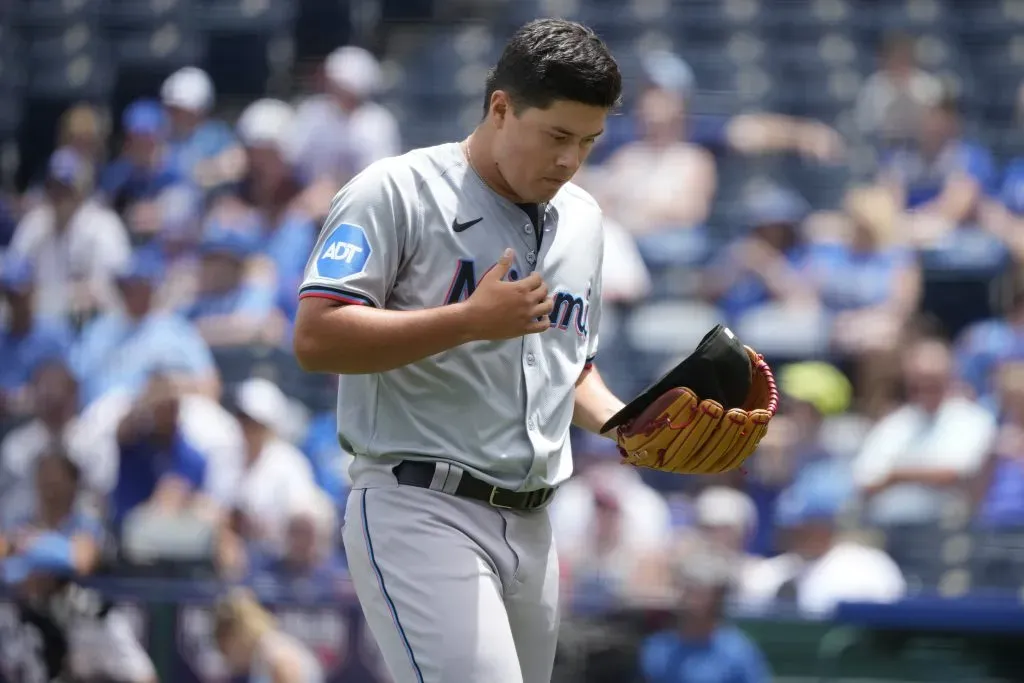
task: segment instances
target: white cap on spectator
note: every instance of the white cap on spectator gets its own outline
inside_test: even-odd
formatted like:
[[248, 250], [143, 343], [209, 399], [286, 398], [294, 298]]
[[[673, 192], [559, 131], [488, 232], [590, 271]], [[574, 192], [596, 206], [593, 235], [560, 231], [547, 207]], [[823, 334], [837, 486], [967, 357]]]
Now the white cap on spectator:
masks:
[[376, 58], [365, 49], [353, 46], [345, 46], [334, 50], [325, 60], [325, 74], [328, 80], [336, 86], [344, 89], [361, 98], [365, 98], [375, 94], [380, 85], [382, 77], [380, 64]]
[[239, 411], [253, 420], [277, 433], [281, 432], [281, 424], [291, 413], [291, 407], [288, 399], [276, 384], [264, 378], [254, 377], [243, 382], [238, 388], [236, 394], [236, 404]]
[[749, 533], [755, 528], [757, 515], [756, 508], [750, 497], [741, 491], [726, 487], [716, 486], [707, 488], [699, 494], [695, 502], [696, 519], [699, 524], [711, 527], [721, 527], [740, 528]]
[[337, 514], [333, 503], [330, 498], [319, 489], [312, 489], [308, 495], [294, 500], [287, 511], [288, 519], [303, 518], [309, 518], [313, 523], [317, 531], [318, 536], [322, 542], [329, 542], [334, 535], [337, 525]]
[[160, 93], [161, 99], [164, 105], [174, 107], [196, 113], [205, 113], [212, 108], [214, 100], [214, 88], [211, 80], [205, 71], [196, 67], [184, 67], [170, 75], [163, 83]]
[[294, 109], [284, 101], [270, 98], [264, 98], [256, 101], [247, 106], [239, 118], [237, 125], [237, 132], [243, 143], [247, 146], [265, 146], [276, 147], [283, 150], [289, 135], [294, 118]]

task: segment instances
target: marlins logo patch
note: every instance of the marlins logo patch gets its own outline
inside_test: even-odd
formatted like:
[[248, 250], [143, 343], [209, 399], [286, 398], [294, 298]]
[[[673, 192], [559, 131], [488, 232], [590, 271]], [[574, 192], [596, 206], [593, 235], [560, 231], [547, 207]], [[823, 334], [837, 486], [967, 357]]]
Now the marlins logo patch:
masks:
[[338, 280], [362, 272], [372, 252], [364, 230], [359, 226], [344, 223], [335, 227], [320, 249], [316, 265], [319, 277]]

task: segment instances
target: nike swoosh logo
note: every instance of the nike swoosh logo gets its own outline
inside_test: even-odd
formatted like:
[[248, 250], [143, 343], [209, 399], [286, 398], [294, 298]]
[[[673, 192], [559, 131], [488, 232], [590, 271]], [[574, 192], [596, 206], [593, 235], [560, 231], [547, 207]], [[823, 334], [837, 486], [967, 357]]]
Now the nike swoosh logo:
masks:
[[483, 220], [483, 217], [482, 217], [469, 221], [460, 223], [457, 219], [453, 219], [452, 226], [452, 230], [457, 233], [463, 232], [464, 231]]

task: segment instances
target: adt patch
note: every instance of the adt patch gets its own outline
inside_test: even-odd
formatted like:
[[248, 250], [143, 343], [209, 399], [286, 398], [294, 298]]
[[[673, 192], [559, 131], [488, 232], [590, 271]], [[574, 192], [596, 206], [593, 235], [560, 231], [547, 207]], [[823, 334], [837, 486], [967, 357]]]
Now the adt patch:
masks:
[[341, 279], [362, 272], [372, 252], [371, 247], [362, 228], [356, 225], [343, 223], [335, 227], [328, 238], [323, 244], [317, 260], [317, 272], [320, 277], [332, 279]]

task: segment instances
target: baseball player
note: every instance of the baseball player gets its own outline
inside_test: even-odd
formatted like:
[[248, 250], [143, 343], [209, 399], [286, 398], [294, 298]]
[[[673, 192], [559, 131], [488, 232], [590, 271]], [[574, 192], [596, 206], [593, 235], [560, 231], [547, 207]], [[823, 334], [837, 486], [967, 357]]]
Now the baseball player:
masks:
[[294, 336], [294, 350], [304, 370], [339, 374], [338, 429], [341, 446], [355, 455], [343, 536], [353, 583], [368, 622], [396, 683], [547, 683], [551, 676], [558, 632], [558, 567], [546, 505], [572, 471], [569, 424], [595, 432], [622, 407], [593, 368], [601, 314], [602, 217], [594, 200], [570, 181], [604, 128], [607, 115], [620, 99], [621, 79], [615, 60], [592, 30], [569, 21], [544, 19], [525, 25], [511, 38], [487, 82], [484, 119], [465, 141], [416, 150], [372, 164], [339, 191], [305, 271]]

